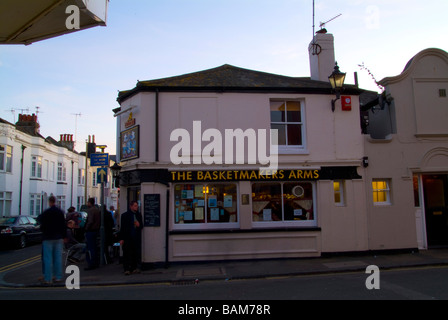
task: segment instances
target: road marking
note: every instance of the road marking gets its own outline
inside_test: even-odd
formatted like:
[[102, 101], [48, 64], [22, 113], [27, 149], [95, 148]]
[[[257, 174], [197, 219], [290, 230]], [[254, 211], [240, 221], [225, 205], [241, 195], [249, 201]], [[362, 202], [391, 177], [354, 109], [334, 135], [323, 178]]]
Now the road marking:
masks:
[[41, 260], [41, 255], [40, 255], [20, 261], [0, 268], [0, 273], [1, 273], [13, 270], [17, 268], [21, 267], [37, 262]]

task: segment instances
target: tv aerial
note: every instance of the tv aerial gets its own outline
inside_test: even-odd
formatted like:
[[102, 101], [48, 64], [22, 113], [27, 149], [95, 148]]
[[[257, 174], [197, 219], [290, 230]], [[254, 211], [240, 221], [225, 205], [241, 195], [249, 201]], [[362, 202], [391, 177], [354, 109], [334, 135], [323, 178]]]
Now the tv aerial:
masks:
[[320, 22], [320, 27], [321, 29], [319, 31], [315, 32], [315, 0], [313, 0], [313, 40], [310, 46], [311, 53], [314, 55], [319, 55], [322, 51], [322, 49], [320, 45], [316, 43], [315, 33], [325, 33], [328, 31], [325, 29], [325, 25], [330, 22], [341, 16], [343, 14], [340, 14], [336, 16], [325, 22]]
[[320, 26], [321, 30], [317, 31], [319, 32], [325, 30], [326, 33], [325, 25], [330, 22], [343, 15], [341, 14], [338, 15], [325, 22], [320, 22]]

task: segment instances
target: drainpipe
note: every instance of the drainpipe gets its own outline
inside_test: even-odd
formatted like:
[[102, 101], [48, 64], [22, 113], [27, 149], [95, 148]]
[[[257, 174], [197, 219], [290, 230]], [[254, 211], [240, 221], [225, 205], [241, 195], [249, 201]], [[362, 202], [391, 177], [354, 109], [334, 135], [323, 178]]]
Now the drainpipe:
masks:
[[74, 186], [73, 187], [74, 182], [73, 180], [74, 178], [74, 162], [75, 161], [71, 160], [71, 205], [73, 208], [73, 192]]
[[159, 160], [159, 90], [160, 89], [156, 88], [155, 101], [155, 140], [155, 162], [158, 162]]
[[22, 145], [21, 147], [22, 151], [21, 166], [21, 171], [20, 188], [19, 206], [19, 215], [22, 215], [22, 195], [23, 179], [23, 175], [24, 157], [24, 152], [26, 148], [26, 146]]

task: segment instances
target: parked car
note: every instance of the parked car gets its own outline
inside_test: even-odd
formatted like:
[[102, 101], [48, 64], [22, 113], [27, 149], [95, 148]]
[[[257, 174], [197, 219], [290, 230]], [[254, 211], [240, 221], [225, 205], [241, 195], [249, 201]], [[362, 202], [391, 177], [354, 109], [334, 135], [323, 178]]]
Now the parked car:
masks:
[[28, 243], [33, 242], [42, 242], [42, 233], [40, 229], [40, 226], [34, 217], [28, 216], [16, 216], [12, 217], [0, 218], [0, 244], [12, 244], [20, 248], [24, 248]]

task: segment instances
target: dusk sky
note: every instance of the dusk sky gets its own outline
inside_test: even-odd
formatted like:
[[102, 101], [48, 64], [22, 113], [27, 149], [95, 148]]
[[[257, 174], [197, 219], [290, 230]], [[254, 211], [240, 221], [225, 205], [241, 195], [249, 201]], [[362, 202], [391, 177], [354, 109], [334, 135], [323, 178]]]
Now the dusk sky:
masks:
[[[120, 106], [116, 101], [119, 90], [132, 89], [138, 80], [148, 80], [190, 73], [229, 64], [243, 68], [290, 76], [306, 77], [310, 75], [309, 67], [308, 46], [312, 39], [312, 0], [159, 0], [110, 0], [107, 27], [98, 27], [35, 43], [31, 45], [0, 45], [0, 117], [10, 122], [16, 122], [21, 109], [29, 109], [29, 113], [35, 113], [38, 105], [42, 136], [58, 139], [60, 134], [77, 134], [77, 151], [85, 151], [85, 142], [89, 135], [95, 135], [97, 144], [108, 144], [107, 152], [115, 154], [116, 123], [112, 110]], [[320, 23], [343, 14], [326, 25], [328, 32], [334, 34], [336, 59], [342, 71], [347, 73], [347, 83], [354, 83], [353, 73], [358, 72], [360, 88], [379, 90], [367, 72], [357, 65], [364, 63], [378, 80], [400, 74], [409, 60], [420, 51], [433, 47], [448, 51], [448, 24], [446, 20], [448, 0], [418, 0], [316, 0], [316, 32]], [[16, 109], [15, 120], [10, 109]]]

